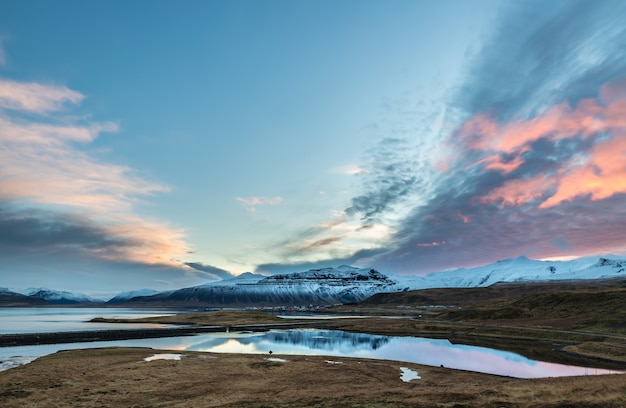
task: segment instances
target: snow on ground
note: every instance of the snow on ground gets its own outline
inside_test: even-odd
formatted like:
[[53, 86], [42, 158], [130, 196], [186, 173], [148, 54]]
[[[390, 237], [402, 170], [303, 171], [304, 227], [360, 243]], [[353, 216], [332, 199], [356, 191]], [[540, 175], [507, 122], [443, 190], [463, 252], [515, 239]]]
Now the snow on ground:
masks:
[[265, 359], [265, 360], [273, 362], [279, 362], [281, 363], [288, 362], [288, 360], [280, 358], [270, 357], [268, 358]]
[[39, 357], [23, 356], [16, 356], [12, 357], [4, 358], [0, 359], [0, 372], [6, 370], [26, 364], [27, 364], [33, 361]]
[[180, 354], [170, 354], [164, 353], [162, 354], [155, 354], [149, 357], [144, 358], [144, 361], [148, 362], [156, 360], [180, 360], [184, 356]]
[[409, 382], [416, 379], [421, 379], [421, 378], [418, 374], [418, 372], [410, 369], [406, 367], [400, 367], [401, 373], [400, 379], [404, 382]]

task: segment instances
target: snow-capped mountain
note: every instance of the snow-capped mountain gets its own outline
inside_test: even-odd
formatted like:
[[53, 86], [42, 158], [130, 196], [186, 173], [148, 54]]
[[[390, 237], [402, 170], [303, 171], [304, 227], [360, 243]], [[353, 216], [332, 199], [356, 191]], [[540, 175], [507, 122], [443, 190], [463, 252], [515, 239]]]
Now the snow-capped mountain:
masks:
[[175, 305], [217, 307], [269, 306], [293, 306], [326, 305], [357, 302], [379, 292], [397, 290], [397, 283], [385, 275], [373, 269], [361, 269], [348, 266], [341, 266], [336, 268], [317, 269], [304, 272], [265, 277], [252, 274], [232, 279], [145, 297], [138, 297], [130, 300], [128, 304], [145, 304], [164, 303]]
[[399, 284], [411, 289], [439, 288], [450, 287], [484, 287], [500, 282], [521, 282], [594, 279], [603, 279], [621, 277], [626, 278], [626, 260], [611, 255], [603, 257], [589, 257], [568, 261], [547, 261], [531, 260], [523, 256], [511, 259], [503, 260], [488, 265], [471, 268], [463, 268], [431, 273], [423, 277], [394, 277]]
[[53, 304], [78, 304], [101, 303], [105, 302], [101, 299], [93, 298], [81, 293], [75, 293], [44, 288], [29, 288], [22, 292], [24, 295], [36, 298], [39, 298]]
[[[492, 264], [471, 268], [464, 268], [431, 273], [425, 276], [390, 276], [373, 269], [344, 266], [311, 270], [304, 272], [267, 276], [250, 273], [245, 273], [234, 278], [193, 287], [164, 292], [147, 289], [120, 293], [106, 303], [134, 306], [221, 307], [306, 306], [318, 306], [358, 302], [380, 292], [396, 292], [432, 288], [461, 287], [483, 287], [502, 282], [530, 282], [617, 278], [626, 278], [626, 260], [613, 256], [590, 257], [569, 261], [539, 261], [521, 257], [499, 261]], [[0, 303], [5, 304], [91, 304], [104, 302], [86, 295], [40, 288], [27, 290], [19, 294], [0, 287]]]
[[9, 306], [18, 307], [43, 306], [49, 304], [42, 299], [30, 297], [3, 287], [4, 288], [0, 288], [0, 306], [5, 307]]

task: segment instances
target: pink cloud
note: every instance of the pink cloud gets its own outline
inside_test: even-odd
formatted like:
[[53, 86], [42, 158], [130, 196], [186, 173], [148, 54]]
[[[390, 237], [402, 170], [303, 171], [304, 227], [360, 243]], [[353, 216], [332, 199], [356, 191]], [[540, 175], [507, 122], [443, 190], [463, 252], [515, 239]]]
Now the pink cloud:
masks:
[[485, 196], [479, 198], [482, 203], [498, 203], [504, 206], [518, 206], [534, 200], [540, 200], [545, 197], [547, 189], [554, 186], [556, 182], [555, 178], [545, 177], [542, 175], [528, 179], [517, 179], [508, 181], [501, 187], [495, 189]]
[[[509, 123], [498, 124], [494, 119], [484, 114], [476, 115], [465, 122], [456, 135], [467, 148], [484, 156], [474, 164], [507, 175], [518, 169], [525, 163], [523, 154], [530, 151], [532, 143], [542, 138], [555, 142], [580, 137], [593, 140], [592, 147], [582, 156], [578, 155], [560, 163], [557, 171], [549, 174], [537, 174], [526, 179], [512, 179], [480, 198], [481, 202], [515, 206], [537, 200], [541, 208], [548, 208], [577, 197], [588, 196], [593, 200], [601, 200], [619, 193], [626, 193], [626, 97], [626, 81], [603, 85], [598, 99], [583, 99], [574, 107], [564, 103], [552, 107], [535, 118], [515, 120]], [[503, 157], [514, 157], [505, 161]]]
[[116, 224], [104, 228], [112, 235], [122, 237], [132, 244], [116, 248], [108, 252], [100, 253], [100, 257], [111, 260], [123, 259], [129, 261], [150, 264], [170, 265], [176, 267], [184, 267], [180, 260], [192, 249], [185, 241], [185, 235], [183, 231], [175, 230], [168, 226], [161, 223], [147, 220], [142, 218], [128, 216], [130, 217], [118, 219]]
[[544, 208], [551, 207], [580, 196], [590, 196], [591, 200], [602, 200], [619, 193], [626, 193], [626, 133], [622, 133], [620, 136], [595, 145], [589, 153], [589, 160], [584, 164], [575, 166], [563, 172], [559, 180], [558, 187], [555, 194], [542, 203], [540, 207]]

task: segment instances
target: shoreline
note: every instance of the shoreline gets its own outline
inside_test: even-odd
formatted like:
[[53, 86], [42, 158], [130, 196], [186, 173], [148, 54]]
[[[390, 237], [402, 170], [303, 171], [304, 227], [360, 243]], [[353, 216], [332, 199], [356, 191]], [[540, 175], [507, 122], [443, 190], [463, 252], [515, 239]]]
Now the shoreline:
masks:
[[139, 339], [160, 338], [184, 336], [192, 336], [197, 334], [233, 331], [245, 331], [262, 332], [274, 329], [292, 329], [313, 326], [320, 327], [320, 322], [289, 322], [291, 323], [252, 324], [201, 326], [170, 327], [162, 328], [117, 329], [59, 332], [0, 334], [0, 348], [40, 345], [95, 342], [102, 341], [132, 340]]

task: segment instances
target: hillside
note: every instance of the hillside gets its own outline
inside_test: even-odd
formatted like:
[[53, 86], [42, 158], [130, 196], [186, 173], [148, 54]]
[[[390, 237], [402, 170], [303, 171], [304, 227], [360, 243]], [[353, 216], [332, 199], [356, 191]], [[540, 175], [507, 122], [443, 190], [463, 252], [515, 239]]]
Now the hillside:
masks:
[[257, 277], [249, 277], [204, 285], [148, 296], [133, 297], [124, 304], [130, 306], [144, 306], [151, 305], [221, 307], [259, 307], [292, 306], [298, 307], [319, 306], [357, 302], [365, 299], [376, 293], [397, 290], [396, 282], [374, 269], [361, 269], [348, 266], [342, 266], [337, 268], [314, 269], [306, 272], [272, 276], [261, 279]]
[[578, 281], [506, 283], [476, 288], [448, 288], [416, 290], [399, 293], [385, 293], [377, 294], [359, 304], [363, 308], [398, 309], [396, 308], [427, 310], [431, 313], [436, 313], [436, 320], [472, 322], [510, 326], [538, 326], [569, 330], [583, 330], [592, 332], [626, 334], [626, 279], [579, 280]]

